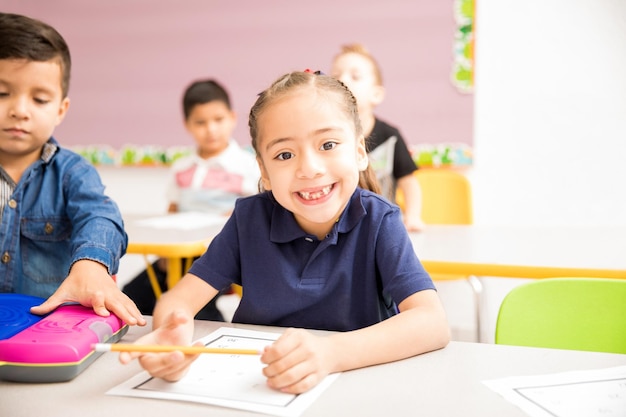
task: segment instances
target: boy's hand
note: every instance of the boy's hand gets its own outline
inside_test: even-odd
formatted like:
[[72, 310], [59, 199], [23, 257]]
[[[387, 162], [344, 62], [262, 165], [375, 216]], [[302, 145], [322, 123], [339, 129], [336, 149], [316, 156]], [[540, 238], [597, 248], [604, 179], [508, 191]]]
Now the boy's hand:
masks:
[[[183, 377], [191, 364], [199, 355], [186, 355], [179, 351], [159, 353], [125, 352], [120, 352], [119, 359], [122, 364], [126, 364], [135, 359], [139, 359], [140, 364], [151, 376], [163, 379], [169, 381], [176, 381]], [[174, 311], [166, 317], [162, 325], [148, 334], [138, 339], [135, 343], [137, 344], [186, 346], [190, 344], [193, 332], [193, 328], [188, 324], [193, 323], [193, 319], [178, 311]], [[193, 346], [202, 346], [200, 341]]]
[[270, 346], [266, 347], [260, 361], [268, 365], [264, 368], [263, 373], [267, 378], [267, 384], [272, 388], [288, 393], [298, 394], [307, 391], [318, 384], [323, 378], [329, 374], [332, 368], [333, 352], [330, 339], [316, 336], [302, 329], [288, 329], [277, 341]]
[[31, 308], [31, 313], [40, 315], [48, 313], [64, 303], [69, 302], [76, 302], [87, 307], [92, 307], [95, 313], [101, 316], [109, 316], [111, 312], [129, 325], [145, 325], [146, 321], [132, 300], [121, 291], [113, 279], [109, 276], [106, 268], [100, 263], [89, 260], [81, 260], [74, 263], [69, 274], [55, 292], [43, 304]]

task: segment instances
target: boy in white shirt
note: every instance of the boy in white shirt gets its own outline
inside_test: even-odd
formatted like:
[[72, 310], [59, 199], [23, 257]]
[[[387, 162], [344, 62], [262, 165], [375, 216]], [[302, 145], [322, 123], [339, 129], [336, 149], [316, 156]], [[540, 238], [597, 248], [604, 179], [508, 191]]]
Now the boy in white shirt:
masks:
[[[169, 203], [168, 212], [204, 212], [227, 216], [233, 210], [236, 199], [240, 197], [255, 194], [258, 190], [258, 184], [260, 173], [254, 154], [241, 148], [232, 136], [236, 123], [236, 114], [232, 109], [228, 93], [220, 84], [213, 80], [200, 80], [192, 83], [185, 91], [183, 98], [184, 126], [196, 142], [196, 153], [178, 160], [172, 165], [170, 178], [165, 192]], [[151, 314], [156, 300], [145, 270], [122, 289], [134, 301], [143, 314]], [[216, 306], [216, 297], [195, 317], [201, 319], [224, 321], [221, 313]], [[165, 260], [158, 260], [153, 266], [162, 290], [166, 290], [166, 269]]]
[[197, 147], [196, 154], [177, 160], [171, 168], [171, 177], [167, 189], [167, 198], [170, 203], [168, 212], [200, 211], [221, 214], [229, 214], [233, 209], [235, 200], [240, 197], [255, 194], [258, 190], [259, 170], [253, 153], [242, 149], [231, 136], [236, 124], [236, 115], [231, 107], [229, 97], [223, 87], [213, 80], [205, 80], [192, 83], [187, 89], [183, 98], [183, 109], [186, 129], [195, 140]]

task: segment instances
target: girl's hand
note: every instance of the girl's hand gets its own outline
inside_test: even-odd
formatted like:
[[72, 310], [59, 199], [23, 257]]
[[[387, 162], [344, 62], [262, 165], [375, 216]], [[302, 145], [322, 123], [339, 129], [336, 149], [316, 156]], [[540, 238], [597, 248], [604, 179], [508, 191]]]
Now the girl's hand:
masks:
[[[163, 379], [169, 381], [176, 381], [183, 377], [191, 364], [199, 355], [186, 355], [179, 351], [159, 353], [129, 352], [120, 352], [119, 359], [122, 364], [126, 364], [137, 358], [140, 364], [151, 376]], [[162, 325], [148, 334], [138, 339], [135, 343], [140, 344], [163, 345], [180, 345], [185, 346], [191, 344], [190, 326], [188, 324], [191, 319], [184, 314], [176, 311], [168, 315]], [[201, 343], [196, 343], [195, 345], [201, 345]]]
[[297, 394], [307, 391], [316, 385], [333, 370], [333, 360], [331, 338], [318, 337], [302, 329], [287, 329], [281, 337], [271, 345], [266, 347], [261, 357], [261, 362], [267, 364], [262, 373], [267, 377], [267, 383], [269, 387], [288, 393]]

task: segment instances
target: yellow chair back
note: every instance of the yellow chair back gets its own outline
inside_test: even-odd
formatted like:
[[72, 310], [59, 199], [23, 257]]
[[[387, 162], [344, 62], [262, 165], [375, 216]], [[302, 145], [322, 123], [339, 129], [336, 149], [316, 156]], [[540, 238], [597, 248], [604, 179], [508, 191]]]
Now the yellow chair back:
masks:
[[455, 171], [444, 169], [419, 169], [415, 174], [419, 182], [422, 194], [422, 219], [425, 224], [450, 224], [465, 225], [472, 224], [473, 220], [473, 211], [471, 186], [465, 175]]

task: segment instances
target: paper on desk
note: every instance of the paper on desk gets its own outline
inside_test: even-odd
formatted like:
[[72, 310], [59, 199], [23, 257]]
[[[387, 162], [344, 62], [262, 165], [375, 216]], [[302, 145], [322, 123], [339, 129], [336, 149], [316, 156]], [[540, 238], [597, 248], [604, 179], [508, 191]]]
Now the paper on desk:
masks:
[[[301, 415], [304, 411], [340, 374], [329, 375], [313, 389], [303, 394], [297, 395], [283, 393], [267, 387], [265, 378], [262, 373], [263, 365], [257, 355], [249, 355], [202, 354], [192, 365], [187, 375], [177, 382], [173, 383], [150, 377], [147, 372], [143, 372], [107, 392], [112, 395], [142, 397], [196, 402], [286, 417], [295, 417]], [[208, 347], [255, 349], [261, 350], [278, 338], [279, 334], [223, 327], [200, 340]]]
[[153, 217], [141, 220], [135, 222], [136, 225], [150, 227], [160, 229], [168, 229], [187, 230], [216, 225], [221, 225], [225, 223], [227, 219], [227, 217], [218, 214], [198, 212], [181, 212], [157, 217]]
[[582, 371], [575, 371], [545, 375], [511, 377], [493, 380], [483, 381], [483, 383], [533, 417], [622, 417], [626, 416], [626, 366]]

